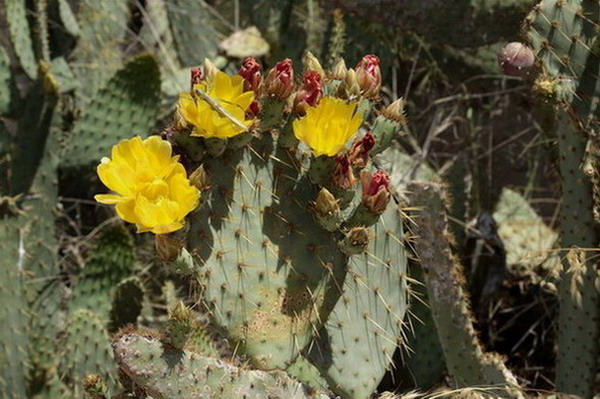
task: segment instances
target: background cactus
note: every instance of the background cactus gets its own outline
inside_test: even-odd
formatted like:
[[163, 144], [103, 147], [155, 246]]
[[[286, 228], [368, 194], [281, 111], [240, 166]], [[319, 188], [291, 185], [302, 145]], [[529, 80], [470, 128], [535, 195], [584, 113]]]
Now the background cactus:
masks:
[[598, 71], [594, 65], [598, 57], [596, 45], [598, 38], [596, 31], [600, 20], [598, 16], [598, 5], [585, 1], [560, 2], [552, 1], [542, 1], [532, 11], [525, 22], [528, 38], [542, 63], [542, 72], [537, 79], [537, 86], [547, 81], [550, 90], [547, 94], [572, 116], [572, 125], [564, 111], [559, 111], [556, 134], [559, 149], [560, 169], [563, 180], [563, 204], [561, 226], [561, 246], [569, 251], [564, 259], [559, 289], [560, 305], [556, 385], [558, 390], [587, 397], [593, 396], [598, 361], [600, 325], [597, 321], [600, 317], [600, 292], [598, 288], [598, 264], [578, 248], [592, 248], [598, 246], [597, 223], [595, 211], [598, 188], [597, 163], [597, 124], [596, 110]]

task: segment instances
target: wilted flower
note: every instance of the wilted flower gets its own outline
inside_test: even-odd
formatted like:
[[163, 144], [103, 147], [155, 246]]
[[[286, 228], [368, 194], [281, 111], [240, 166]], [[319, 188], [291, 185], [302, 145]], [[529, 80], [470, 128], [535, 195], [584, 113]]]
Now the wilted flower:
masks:
[[244, 61], [239, 71], [239, 75], [244, 78], [244, 91], [253, 91], [256, 93], [258, 93], [260, 89], [262, 81], [261, 66], [254, 58], [248, 56]]
[[330, 191], [323, 187], [320, 191], [318, 195], [314, 205], [314, 209], [321, 215], [325, 216], [333, 214], [340, 211], [339, 201]]
[[330, 75], [331, 79], [340, 80], [346, 79], [345, 78], [348, 71], [345, 62], [341, 57], [336, 63], [332, 70]]
[[287, 99], [293, 91], [294, 87], [293, 74], [294, 74], [292, 61], [290, 59], [286, 59], [279, 62], [268, 72], [264, 82], [264, 90], [267, 95], [275, 97], [283, 101]]
[[210, 59], [206, 58], [204, 59], [203, 68], [203, 79], [209, 82], [211, 82], [212, 81], [219, 70], [216, 66]]
[[369, 160], [370, 154], [372, 149], [375, 145], [375, 138], [372, 132], [368, 131], [361, 139], [356, 140], [349, 152], [349, 160], [351, 164], [354, 168], [362, 169], [366, 166]]
[[191, 89], [193, 89], [194, 85], [196, 85], [201, 83], [203, 79], [203, 73], [201, 68], [195, 67], [190, 70], [190, 75]]
[[361, 93], [367, 98], [373, 98], [377, 97], [381, 88], [382, 80], [381, 73], [379, 65], [380, 61], [378, 57], [374, 55], [366, 55], [359, 62], [356, 67], [356, 75], [358, 83], [361, 89]]
[[334, 186], [343, 190], [349, 190], [354, 186], [356, 182], [348, 156], [345, 153], [335, 158], [336, 163], [332, 177], [332, 182]]
[[385, 171], [380, 170], [372, 174], [366, 171], [361, 172], [362, 198], [362, 203], [366, 209], [375, 214], [378, 215], [384, 212], [390, 200], [391, 196], [389, 189], [389, 185], [390, 181], [389, 176]]
[[345, 76], [341, 82], [338, 88], [337, 95], [343, 98], [349, 98], [349, 99], [357, 97], [361, 94], [361, 88], [358, 82], [356, 71], [350, 67], [347, 71]]
[[178, 111], [183, 119], [194, 127], [191, 136], [226, 138], [232, 137], [245, 131], [255, 122], [251, 119], [246, 121], [246, 113], [255, 97], [254, 92], [250, 91], [244, 92], [244, 79], [238, 75], [231, 77], [221, 71], [217, 71], [213, 79], [194, 86], [194, 90], [202, 90], [210, 97], [225, 111], [240, 123], [236, 123], [226, 116], [217, 111], [211, 104], [204, 99], [192, 93], [182, 93], [179, 98]]
[[382, 110], [382, 115], [386, 118], [390, 120], [395, 121], [399, 123], [406, 123], [406, 118], [404, 112], [404, 101], [401, 97], [390, 104]]
[[333, 156], [337, 155], [345, 146], [348, 141], [358, 130], [362, 123], [362, 116], [356, 112], [357, 102], [347, 102], [343, 100], [331, 97], [323, 97], [316, 107], [308, 107], [306, 110], [306, 116], [293, 122], [293, 128], [296, 138], [304, 142], [311, 148], [314, 155], [318, 156], [322, 155]]
[[183, 228], [185, 216], [198, 206], [200, 194], [196, 188], [190, 185], [185, 169], [178, 161], [178, 156], [172, 156], [171, 143], [156, 136], [152, 136], [143, 141], [138, 137], [122, 141], [112, 148], [111, 158], [104, 157], [96, 169], [101, 181], [116, 194], [99, 194], [94, 197], [100, 203], [115, 205], [118, 216], [127, 222], [136, 224], [138, 232], [150, 231], [156, 234], [169, 233]]
[[309, 51], [307, 51], [303, 59], [303, 68], [305, 75], [310, 71], [317, 73], [322, 79], [326, 74], [317, 58]]
[[295, 103], [294, 108], [295, 112], [301, 115], [304, 115], [306, 111], [306, 107], [310, 106], [313, 107], [317, 105], [322, 96], [323, 92], [321, 81], [321, 75], [314, 71], [310, 71], [304, 74], [304, 81], [297, 94], [294, 103]]

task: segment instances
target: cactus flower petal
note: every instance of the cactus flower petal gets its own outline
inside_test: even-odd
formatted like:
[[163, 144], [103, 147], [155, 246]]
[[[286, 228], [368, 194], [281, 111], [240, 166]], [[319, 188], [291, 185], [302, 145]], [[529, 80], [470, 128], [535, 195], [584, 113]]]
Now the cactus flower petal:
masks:
[[[224, 138], [231, 138], [247, 130], [235, 123], [230, 119], [222, 115], [203, 99], [186, 92], [180, 95], [178, 106], [179, 115], [193, 127], [192, 136]], [[251, 91], [244, 92], [244, 80], [240, 75], [230, 76], [218, 70], [213, 79], [193, 86], [198, 89], [203, 91], [212, 98], [230, 115], [248, 128], [255, 122], [251, 119], [246, 121], [246, 112], [255, 98], [255, 93]]]
[[307, 107], [306, 112], [306, 116], [293, 122], [294, 133], [297, 138], [307, 144], [312, 150], [315, 156], [325, 155], [330, 156], [334, 156], [344, 149], [346, 144], [354, 135], [358, 130], [362, 123], [362, 118], [360, 114], [356, 112], [357, 106], [356, 102], [347, 102], [343, 100], [331, 97], [324, 97], [316, 107]]
[[97, 169], [101, 181], [116, 194], [99, 194], [94, 197], [100, 203], [115, 205], [117, 214], [124, 221], [136, 224], [138, 232], [150, 231], [156, 234], [165, 234], [182, 228], [184, 217], [198, 206], [200, 195], [199, 190], [190, 184], [184, 168], [178, 161], [178, 156], [172, 156], [171, 144], [157, 136], [153, 136], [143, 141], [138, 137], [122, 141], [113, 147], [112, 158], [103, 158]]

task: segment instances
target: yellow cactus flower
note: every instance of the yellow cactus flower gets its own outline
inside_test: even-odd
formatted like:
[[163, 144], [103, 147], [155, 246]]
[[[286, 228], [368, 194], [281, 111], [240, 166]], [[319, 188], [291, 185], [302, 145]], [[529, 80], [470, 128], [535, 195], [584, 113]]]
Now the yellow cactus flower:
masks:
[[150, 231], [156, 234], [166, 234], [183, 228], [185, 216], [198, 206], [200, 195], [199, 190], [191, 185], [182, 164], [178, 162], [178, 156], [172, 156], [171, 144], [157, 136], [152, 136], [144, 140], [137, 136], [128, 140], [123, 140], [112, 148], [111, 158], [104, 157], [96, 169], [101, 181], [116, 194], [99, 194], [94, 197], [99, 203], [116, 205], [116, 211], [119, 217], [127, 222], [136, 224], [138, 232]]
[[363, 120], [360, 114], [356, 112], [357, 106], [357, 102], [349, 102], [333, 97], [323, 97], [316, 107], [306, 107], [306, 116], [293, 122], [293, 129], [295, 136], [309, 146], [315, 156], [325, 155], [330, 156], [335, 156], [344, 148], [346, 144], [358, 130]]
[[244, 92], [244, 79], [238, 75], [231, 77], [221, 71], [217, 71], [213, 79], [194, 85], [194, 89], [202, 90], [227, 112], [231, 116], [241, 122], [241, 126], [217, 111], [204, 98], [188, 93], [182, 93], [179, 98], [178, 109], [179, 115], [186, 121], [194, 127], [191, 136], [226, 138], [235, 136], [245, 131], [255, 122], [251, 119], [245, 120], [246, 112], [255, 98], [255, 93], [251, 91]]

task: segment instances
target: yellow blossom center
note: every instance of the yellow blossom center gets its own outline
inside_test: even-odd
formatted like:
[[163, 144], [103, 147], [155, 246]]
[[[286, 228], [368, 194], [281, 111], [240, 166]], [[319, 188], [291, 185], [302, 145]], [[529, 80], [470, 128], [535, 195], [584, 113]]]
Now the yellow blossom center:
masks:
[[293, 122], [293, 130], [296, 137], [308, 145], [315, 156], [335, 156], [341, 151], [358, 130], [363, 121], [361, 115], [356, 112], [357, 106], [357, 102], [349, 102], [333, 97], [324, 97], [316, 107], [308, 107], [306, 111], [306, 116]]

